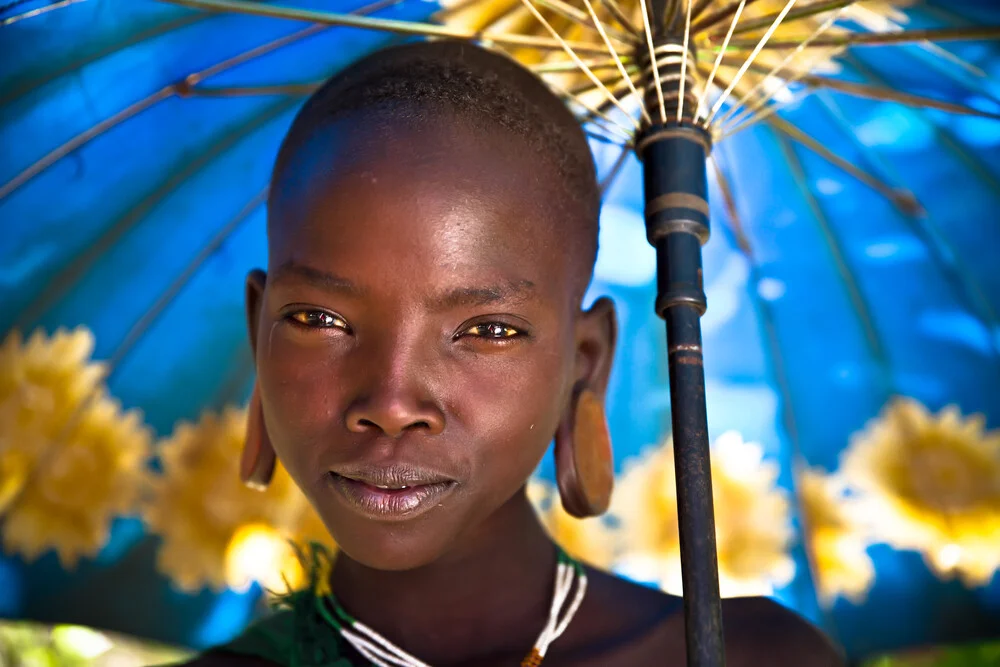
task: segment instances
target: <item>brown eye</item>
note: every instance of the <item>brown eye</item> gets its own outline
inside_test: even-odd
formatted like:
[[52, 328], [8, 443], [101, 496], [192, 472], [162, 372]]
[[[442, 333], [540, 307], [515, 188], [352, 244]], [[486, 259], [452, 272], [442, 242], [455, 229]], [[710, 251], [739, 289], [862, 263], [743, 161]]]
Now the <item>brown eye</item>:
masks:
[[488, 339], [500, 340], [514, 338], [523, 335], [521, 331], [515, 328], [499, 322], [492, 322], [475, 325], [467, 330], [466, 334]]
[[306, 327], [319, 329], [338, 328], [349, 331], [349, 326], [345, 320], [339, 316], [323, 311], [307, 310], [293, 312], [289, 314], [288, 318], [298, 325]]

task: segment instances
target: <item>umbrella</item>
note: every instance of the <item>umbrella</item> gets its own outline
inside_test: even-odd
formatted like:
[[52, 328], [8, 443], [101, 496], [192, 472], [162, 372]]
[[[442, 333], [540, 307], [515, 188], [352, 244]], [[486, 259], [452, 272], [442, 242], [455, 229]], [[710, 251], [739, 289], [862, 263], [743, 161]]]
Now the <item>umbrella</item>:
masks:
[[[0, 174], [0, 211], [14, 232], [4, 247], [4, 331], [85, 323], [97, 333], [96, 357], [108, 360], [111, 392], [145, 411], [147, 422], [161, 434], [207, 405], [221, 407], [245, 396], [252, 371], [244, 345], [236, 286], [247, 259], [261, 258], [262, 206], [270, 157], [301, 97], [332, 71], [391, 39], [421, 34], [475, 39], [520, 56], [567, 98], [593, 136], [610, 201], [622, 202], [621, 210], [645, 210], [645, 230], [658, 258], [657, 312], [667, 320], [673, 429], [691, 665], [722, 664], [700, 321], [705, 304], [700, 255], [711, 211], [724, 221], [721, 237], [746, 255], [756, 308], [789, 439], [808, 462], [828, 466], [845, 441], [845, 423], [855, 429], [893, 394], [919, 395], [933, 405], [954, 399], [947, 390], [962, 385], [965, 410], [996, 415], [994, 383], [998, 334], [993, 304], [1000, 289], [988, 266], [991, 232], [982, 226], [995, 202], [995, 99], [988, 74], [996, 63], [988, 40], [997, 36], [997, 16], [986, 3], [955, 7], [842, 2], [670, 2], [624, 7], [616, 3], [469, 3], [281, 4], [214, 0], [128, 3], [88, 2], [13, 2], [4, 6], [2, 104], [5, 153]], [[918, 252], [909, 272], [885, 274], [923, 287], [880, 291], [855, 272], [847, 237], [861, 234], [883, 259]], [[918, 170], [895, 150], [913, 137], [898, 128], [931, 135], [936, 159]], [[141, 563], [143, 549], [126, 550], [139, 528], [125, 523], [101, 558]], [[941, 307], [925, 319], [922, 343], [905, 346], [914, 294]], [[838, 374], [837, 414], [796, 366]], [[820, 345], [807, 345], [826, 312], [850, 313]], [[963, 207], [946, 206], [941, 191], [964, 192]], [[860, 226], [861, 211], [887, 240]], [[946, 377], [945, 387], [930, 388], [929, 372]], [[808, 229], [788, 223], [788, 216], [810, 218]], [[184, 353], [164, 363], [167, 349]], [[710, 150], [711, 186], [704, 172]]]

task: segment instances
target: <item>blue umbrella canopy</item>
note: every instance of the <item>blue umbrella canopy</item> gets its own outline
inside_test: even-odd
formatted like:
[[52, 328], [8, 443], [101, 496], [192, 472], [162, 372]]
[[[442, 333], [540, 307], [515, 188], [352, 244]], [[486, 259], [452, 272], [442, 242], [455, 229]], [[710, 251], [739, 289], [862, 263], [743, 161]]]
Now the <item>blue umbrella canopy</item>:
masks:
[[[758, 113], [731, 135], [718, 134], [709, 173], [713, 235], [703, 251], [709, 308], [703, 320], [710, 436], [734, 459], [749, 451], [746, 468], [720, 469], [722, 489], [772, 465], [776, 479], [764, 485], [788, 503], [782, 561], [765, 590], [819, 623], [857, 655], [914, 644], [970, 638], [1000, 632], [1000, 586], [992, 576], [964, 577], [947, 569], [950, 543], [928, 556], [901, 538], [866, 534], [855, 557], [869, 573], [856, 596], [828, 595], [819, 543], [813, 481], [845, 474], [863, 488], [864, 443], [902, 441], [890, 426], [907, 414], [935, 438], [962, 430], [928, 416], [954, 405], [964, 420], [979, 415], [988, 430], [1000, 427], [1000, 273], [993, 269], [1000, 241], [995, 212], [1000, 206], [1000, 49], [983, 27], [1000, 25], [1000, 13], [986, 1], [962, 3], [825, 3], [827, 12], [851, 8], [835, 19], [874, 39], [884, 23], [974, 39], [837, 48], [835, 62], [769, 92], [774, 114]], [[108, 391], [127, 408], [138, 408], [152, 432], [167, 438], [179, 422], [247, 401], [254, 371], [245, 336], [241, 285], [249, 268], [265, 264], [265, 192], [276, 147], [306, 93], [321, 80], [358, 57], [407, 36], [315, 21], [211, 12], [153, 0], [0, 3], [0, 221], [0, 331], [43, 332], [83, 326], [93, 333], [93, 358], [104, 362]], [[120, 518], [100, 552], [67, 569], [53, 553], [36, 558], [14, 553], [0, 560], [0, 615], [83, 623], [197, 647], [226, 640], [258, 609], [259, 592], [183, 592], [156, 568], [161, 542], [139, 519]], [[608, 408], [620, 471], [650, 469], [670, 434], [670, 407], [661, 322], [650, 307], [656, 295], [654, 252], [645, 241], [640, 161], [615, 138], [625, 112], [604, 105], [605, 122], [581, 93], [605, 194], [600, 253], [590, 297], [610, 293], [618, 305], [622, 332]], [[443, 8], [436, 3], [411, 0], [376, 3], [299, 0], [295, 8], [402, 22], [427, 22]], [[620, 566], [629, 575], [664, 585], [660, 570], [638, 557]], [[716, 89], [735, 77], [738, 66], [720, 60]], [[815, 33], [815, 47], [832, 50], [843, 35]], [[988, 436], [971, 428], [964, 439], [989, 452]], [[788, 42], [801, 44], [803, 35], [778, 31], [772, 43]], [[715, 64], [713, 53], [703, 63], [702, 81]], [[708, 17], [717, 6], [695, 1]], [[558, 79], [567, 95], [577, 83]], [[538, 473], [551, 478], [551, 460]]]

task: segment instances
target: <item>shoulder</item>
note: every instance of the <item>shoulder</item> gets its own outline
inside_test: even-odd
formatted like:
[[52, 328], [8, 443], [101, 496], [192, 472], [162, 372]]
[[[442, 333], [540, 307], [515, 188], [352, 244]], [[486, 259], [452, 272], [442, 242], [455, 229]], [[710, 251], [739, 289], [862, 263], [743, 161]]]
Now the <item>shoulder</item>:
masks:
[[811, 667], [839, 667], [845, 664], [842, 654], [824, 633], [795, 612], [772, 600], [760, 597], [727, 599], [723, 601], [723, 623], [727, 654], [727, 664], [732, 667], [751, 666], [766, 664], [777, 667], [807, 665]]
[[[602, 572], [587, 573], [592, 585], [588, 591], [587, 602], [573, 625], [578, 625], [573, 639], [564, 645], [563, 659], [552, 662], [582, 667], [613, 665], [625, 666], [655, 664], [686, 665], [685, 630], [682, 599]], [[723, 600], [723, 622], [727, 667], [842, 667], [845, 663], [839, 652], [824, 634], [798, 614], [767, 598], [734, 598]]]
[[221, 651], [211, 651], [200, 655], [188, 662], [170, 667], [275, 667], [276, 663], [260, 657], [232, 653]]

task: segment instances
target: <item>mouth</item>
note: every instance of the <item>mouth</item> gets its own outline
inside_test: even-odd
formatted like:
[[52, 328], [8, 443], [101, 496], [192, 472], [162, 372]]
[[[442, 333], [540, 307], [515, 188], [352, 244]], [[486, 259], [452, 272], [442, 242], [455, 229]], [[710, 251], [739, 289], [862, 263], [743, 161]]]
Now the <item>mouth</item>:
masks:
[[392, 465], [363, 467], [328, 472], [331, 484], [348, 506], [368, 519], [384, 521], [395, 521], [414, 518], [438, 505], [457, 485], [456, 481], [438, 473], [409, 467]]

